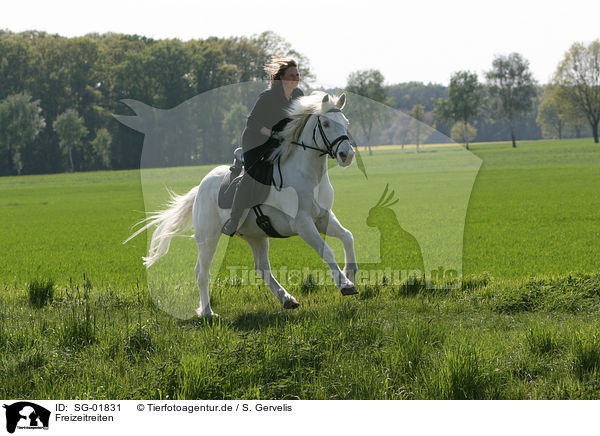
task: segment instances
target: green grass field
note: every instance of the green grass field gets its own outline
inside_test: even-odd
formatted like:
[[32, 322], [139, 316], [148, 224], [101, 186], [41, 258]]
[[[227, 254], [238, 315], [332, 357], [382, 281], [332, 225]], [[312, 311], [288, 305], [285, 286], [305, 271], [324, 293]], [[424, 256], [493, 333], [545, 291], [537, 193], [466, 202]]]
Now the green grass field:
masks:
[[[441, 148], [428, 154], [390, 149], [376, 150], [372, 158], [363, 154], [369, 177], [367, 182], [355, 168], [330, 171], [337, 198], [333, 208], [342, 223], [355, 233], [359, 263], [389, 266], [402, 261], [401, 253], [394, 251], [395, 233], [379, 241], [379, 229], [365, 225], [366, 218], [387, 183], [400, 201], [393, 209], [399, 224], [418, 239], [426, 265], [448, 257], [450, 266], [459, 261], [465, 278], [459, 288], [431, 290], [419, 283], [361, 285], [357, 297], [342, 297], [332, 284], [283, 283], [302, 305], [295, 311], [283, 312], [266, 287], [227, 281], [228, 265], [252, 266], [250, 251], [242, 241], [232, 239], [211, 293], [212, 306], [222, 317], [214, 321], [181, 320], [157, 308], [141, 258], [147, 246], [143, 236], [122, 246], [145, 206], [154, 209], [166, 200], [163, 182], [180, 194], [198, 183], [209, 167], [138, 171], [108, 172], [0, 178], [0, 237], [4, 254], [0, 258], [0, 398], [204, 398], [316, 399], [507, 398], [600, 398], [600, 330], [597, 323], [600, 304], [600, 198], [600, 147], [587, 138], [582, 140], [521, 142], [516, 150], [507, 143], [473, 145], [473, 153], [483, 162], [470, 191], [469, 175], [460, 169], [459, 151]], [[282, 267], [324, 270], [321, 260], [299, 238], [272, 241], [271, 260], [274, 270]], [[186, 283], [184, 291], [193, 296], [194, 243], [179, 237], [159, 268], [177, 268], [176, 279]], [[458, 242], [454, 229], [462, 213], [465, 231]], [[53, 296], [44, 297], [44, 289], [54, 289]], [[54, 287], [43, 286], [46, 279], [54, 281]], [[341, 246], [333, 241], [332, 245], [339, 255]]]

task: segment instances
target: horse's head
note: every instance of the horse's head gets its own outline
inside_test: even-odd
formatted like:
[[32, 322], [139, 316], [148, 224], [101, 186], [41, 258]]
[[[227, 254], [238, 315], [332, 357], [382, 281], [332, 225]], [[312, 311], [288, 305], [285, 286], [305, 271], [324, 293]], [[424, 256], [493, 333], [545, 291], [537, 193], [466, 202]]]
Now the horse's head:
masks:
[[348, 136], [348, 127], [349, 123], [342, 111], [346, 101], [346, 96], [343, 94], [337, 98], [325, 94], [322, 99], [320, 115], [317, 116], [317, 130], [320, 134], [314, 136], [318, 145], [328, 150], [330, 155], [335, 158], [341, 167], [349, 166], [352, 162], [355, 155], [355, 151]]
[[347, 131], [349, 122], [342, 112], [346, 99], [345, 93], [336, 98], [320, 91], [315, 91], [309, 96], [299, 98], [292, 103], [289, 115], [292, 119], [282, 133], [284, 137], [288, 139], [285, 146], [276, 150], [272, 155], [272, 159], [282, 155], [283, 161], [299, 146], [320, 151], [322, 156], [327, 155], [336, 159], [339, 165], [343, 167], [349, 166], [356, 155]]

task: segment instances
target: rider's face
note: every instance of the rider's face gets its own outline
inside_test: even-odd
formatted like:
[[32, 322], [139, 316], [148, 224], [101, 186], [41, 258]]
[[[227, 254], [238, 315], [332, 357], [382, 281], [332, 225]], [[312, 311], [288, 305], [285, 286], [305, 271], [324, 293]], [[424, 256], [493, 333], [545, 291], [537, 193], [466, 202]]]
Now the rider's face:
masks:
[[298, 84], [300, 78], [299, 73], [297, 67], [288, 67], [282, 75], [281, 78], [285, 85], [291, 87], [295, 88]]

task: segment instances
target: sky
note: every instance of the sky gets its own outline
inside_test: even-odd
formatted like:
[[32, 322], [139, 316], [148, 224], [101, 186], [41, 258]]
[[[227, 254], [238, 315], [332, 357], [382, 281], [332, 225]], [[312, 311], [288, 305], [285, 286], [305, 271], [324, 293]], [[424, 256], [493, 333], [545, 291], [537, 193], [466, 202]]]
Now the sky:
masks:
[[38, 30], [70, 37], [95, 32], [112, 32], [143, 35], [154, 38], [203, 39], [209, 37], [249, 36], [270, 30], [285, 38], [297, 50], [308, 58], [318, 86], [343, 87], [349, 74], [356, 70], [377, 69], [383, 73], [387, 84], [415, 81], [448, 84], [451, 74], [460, 70], [469, 70], [478, 74], [482, 81], [484, 72], [490, 69], [495, 55], [519, 52], [529, 61], [534, 77], [541, 83], [548, 83], [565, 52], [576, 40], [587, 43], [600, 38], [600, 3], [596, 0], [541, 1], [513, 0], [494, 1], [449, 0], [393, 1], [372, 0], [350, 1], [279, 0], [257, 2], [236, 0], [180, 0], [158, 1], [100, 0], [93, 2], [78, 0], [29, 1], [4, 0], [0, 10], [0, 29], [13, 31]]

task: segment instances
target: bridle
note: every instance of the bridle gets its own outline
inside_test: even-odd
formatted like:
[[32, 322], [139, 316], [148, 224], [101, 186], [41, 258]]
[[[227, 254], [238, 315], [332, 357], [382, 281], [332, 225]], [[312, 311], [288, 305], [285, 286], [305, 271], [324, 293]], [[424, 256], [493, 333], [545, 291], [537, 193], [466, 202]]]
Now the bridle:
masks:
[[[351, 142], [350, 138], [346, 135], [342, 135], [336, 138], [331, 142], [330, 142], [325, 133], [320, 119], [320, 115], [316, 115], [317, 117], [317, 125], [313, 131], [312, 139], [315, 145], [317, 144], [316, 139], [316, 133], [318, 128], [322, 140], [326, 148], [327, 149], [323, 149], [319, 147], [307, 145], [306, 144], [293, 141], [291, 143], [295, 145], [299, 145], [305, 149], [311, 149], [320, 152], [320, 156], [328, 155], [331, 158], [335, 159], [341, 143], [345, 140]], [[328, 109], [327, 113], [334, 112], [341, 112], [341, 110], [337, 108], [333, 108], [329, 110]]]
[[[325, 133], [320, 119], [320, 115], [317, 115], [317, 125], [313, 130], [312, 139], [315, 146], [306, 145], [306, 144], [294, 141], [290, 143], [296, 145], [303, 147], [305, 150], [308, 149], [314, 150], [320, 152], [320, 156], [328, 155], [331, 158], [335, 159], [340, 145], [344, 140], [348, 140], [352, 148], [353, 139], [347, 135], [341, 135], [330, 142]], [[280, 192], [283, 187], [283, 178], [281, 170], [281, 156], [278, 156], [277, 161], [280, 179], [279, 187], [273, 182], [274, 188]], [[323, 149], [317, 146], [316, 135], [318, 129], [326, 149]], [[332, 108], [327, 111], [327, 113], [334, 112], [343, 112], [337, 108]]]

